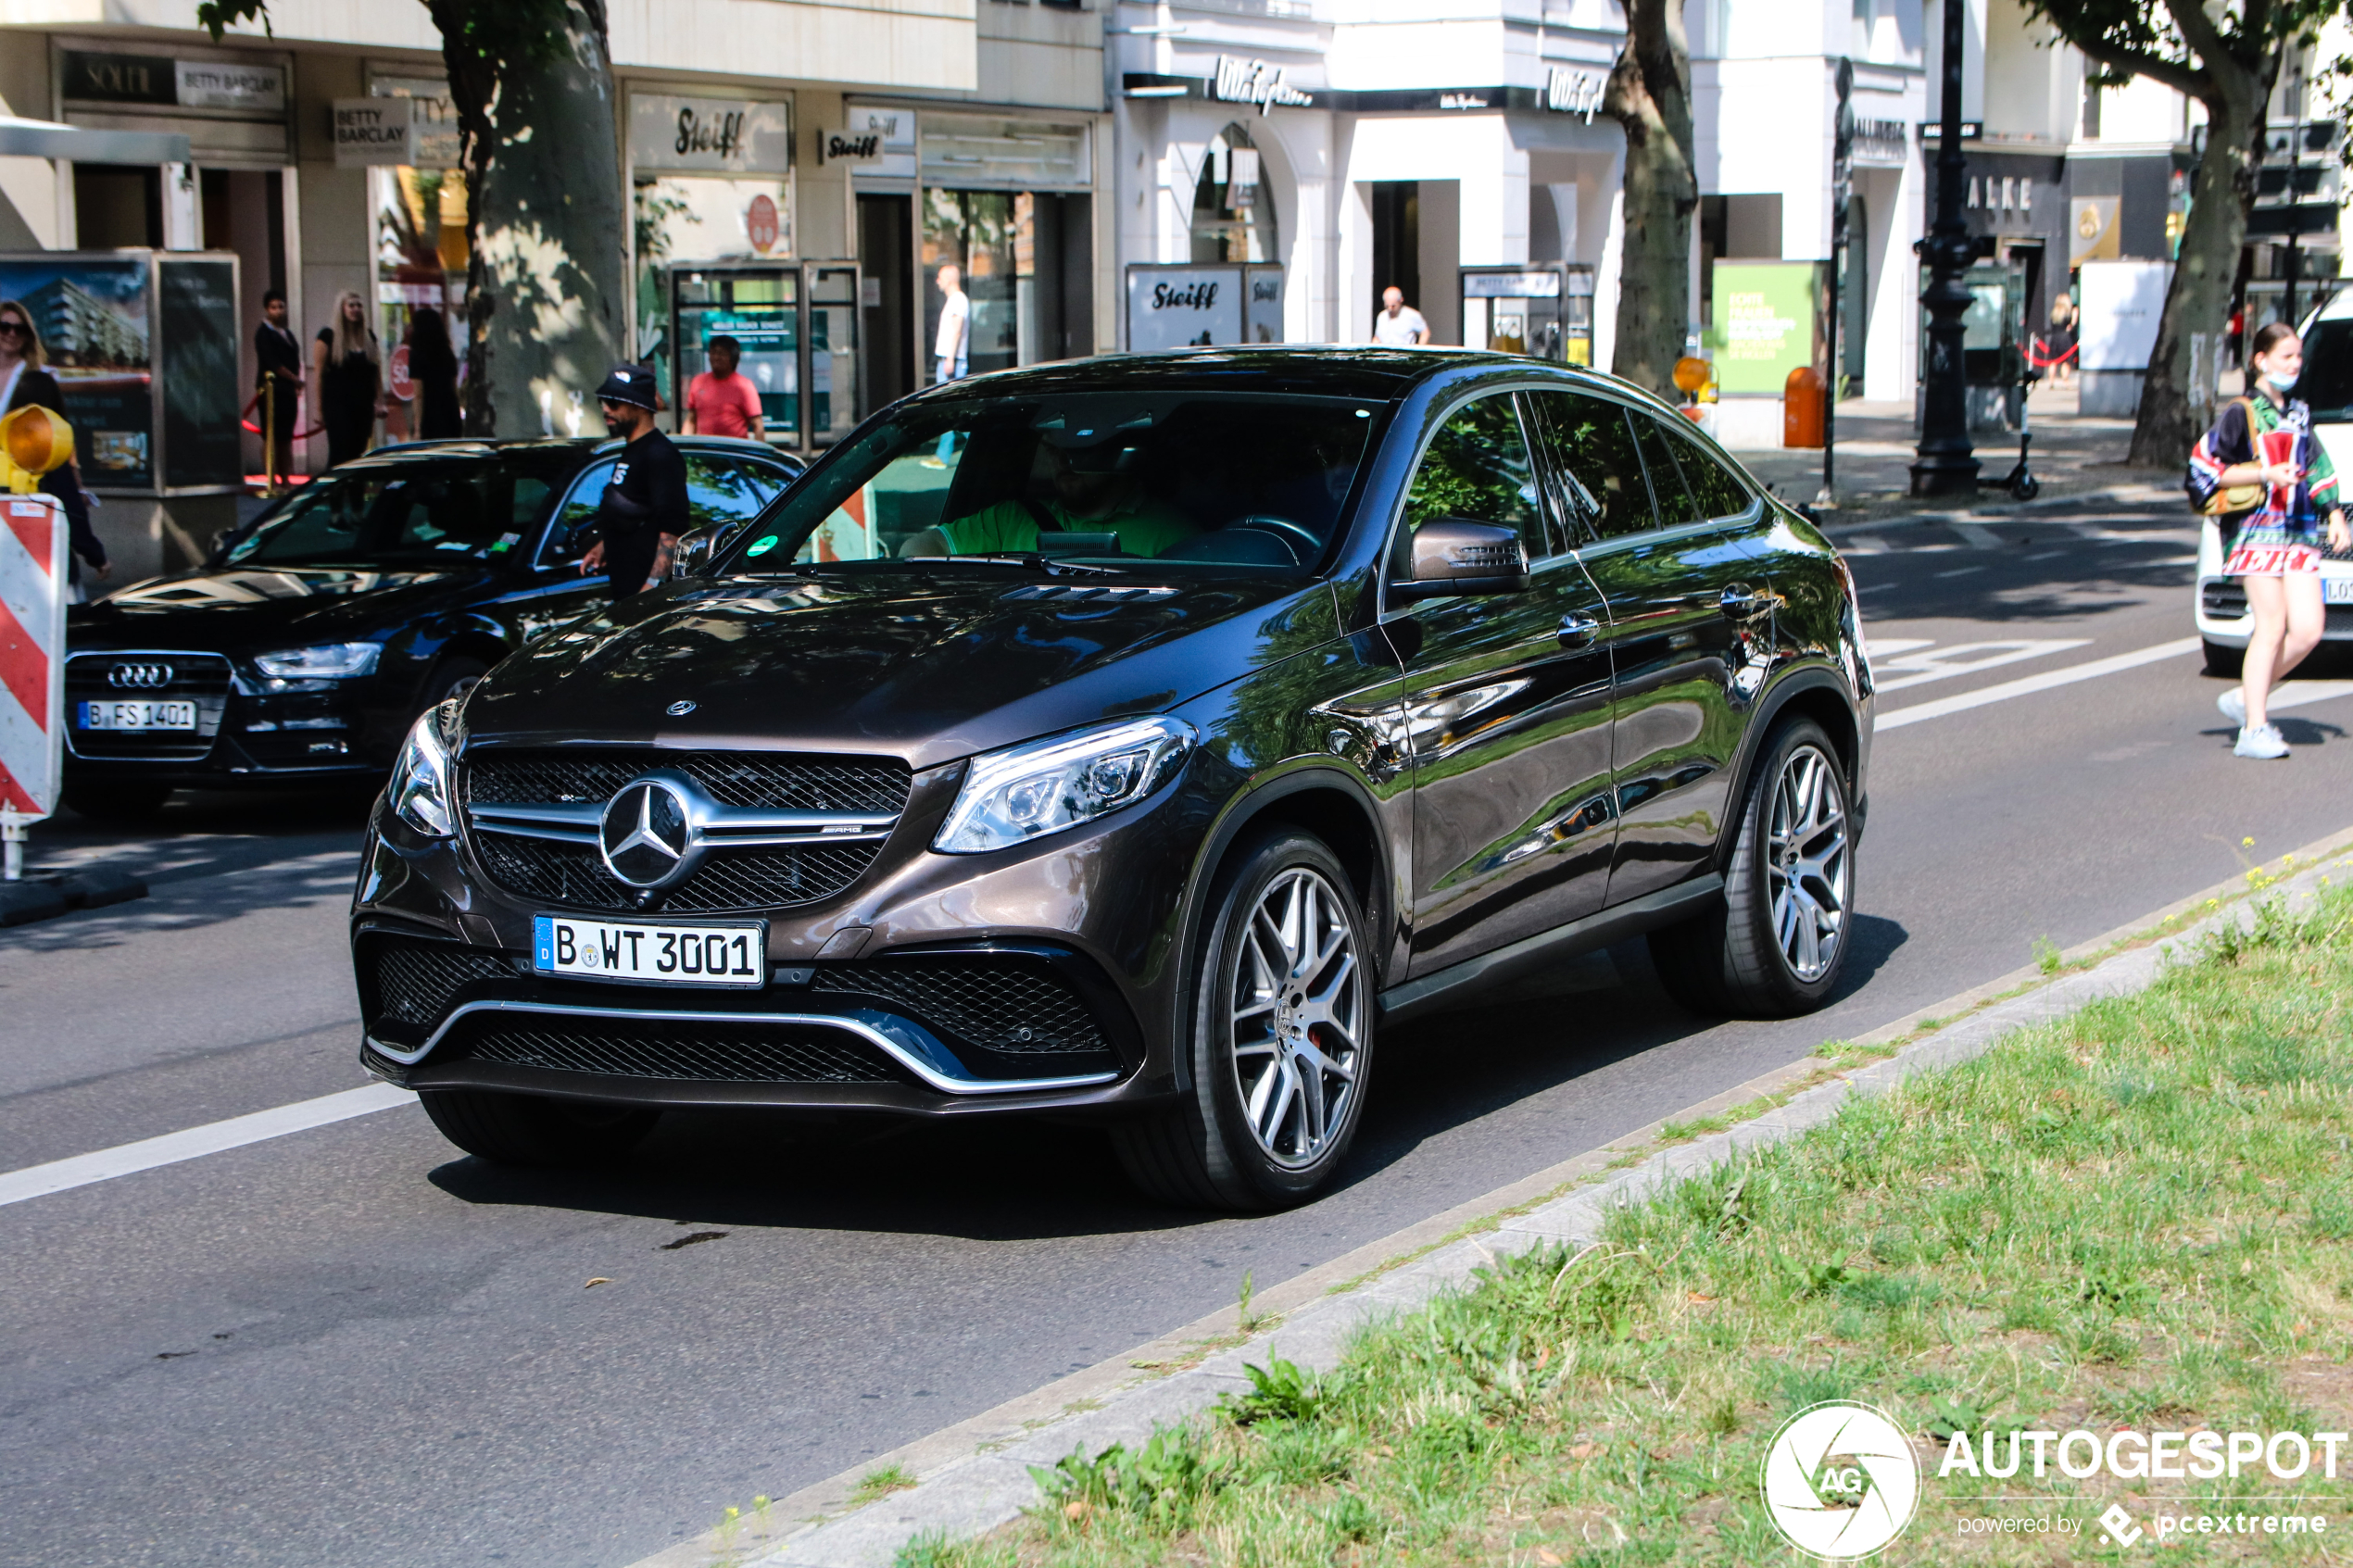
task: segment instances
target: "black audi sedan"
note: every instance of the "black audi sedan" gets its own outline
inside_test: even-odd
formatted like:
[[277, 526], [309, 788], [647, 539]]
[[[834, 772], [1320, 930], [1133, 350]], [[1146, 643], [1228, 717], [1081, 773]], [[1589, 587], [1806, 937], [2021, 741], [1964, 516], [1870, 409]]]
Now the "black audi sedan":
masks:
[[[621, 444], [615, 441], [429, 442], [385, 449], [333, 469], [219, 542], [204, 567], [141, 583], [71, 614], [69, 630], [66, 800], [89, 816], [136, 816], [154, 810], [173, 789], [384, 777], [417, 714], [466, 687], [518, 646], [603, 600], [605, 579], [582, 576], [577, 564]], [[696, 521], [721, 528], [754, 517], [801, 470], [801, 460], [750, 442], [681, 437]]]
[[1849, 950], [1872, 709], [1853, 580], [1825, 538], [1666, 406], [1608, 377], [1523, 358], [1458, 351], [1267, 347], [1093, 359], [958, 381], [871, 419], [730, 542], [659, 590], [546, 636], [417, 722], [371, 827], [351, 921], [368, 1069], [411, 1088], [454, 1143], [490, 1160], [562, 1165], [619, 1155], [672, 1107], [749, 1106], [1101, 1123], [1141, 1187], [1174, 1204], [1252, 1209], [1305, 1200], [1338, 1178], [1377, 1079], [1380, 1031], [1643, 933], [1671, 989], [1695, 1008], [1768, 1016], [1813, 1009], [1836, 986]]

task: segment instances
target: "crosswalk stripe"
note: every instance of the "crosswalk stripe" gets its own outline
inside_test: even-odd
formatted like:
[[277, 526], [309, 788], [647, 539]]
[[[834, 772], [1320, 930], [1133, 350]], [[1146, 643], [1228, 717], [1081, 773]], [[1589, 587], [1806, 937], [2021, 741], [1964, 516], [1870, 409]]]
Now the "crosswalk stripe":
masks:
[[1875, 732], [1883, 732], [2080, 682], [2098, 678], [2200, 650], [2200, 639], [2188, 637], [2078, 665], [2074, 665], [1879, 714], [1874, 724]]

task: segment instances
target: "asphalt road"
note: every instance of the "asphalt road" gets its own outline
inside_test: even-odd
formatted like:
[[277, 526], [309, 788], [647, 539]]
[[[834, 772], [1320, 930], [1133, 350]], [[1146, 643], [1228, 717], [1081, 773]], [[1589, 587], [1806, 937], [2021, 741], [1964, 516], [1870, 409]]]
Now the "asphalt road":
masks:
[[[1267, 1284], [1616, 1136], [1839, 1037], [1862, 1032], [2029, 961], [2035, 938], [2078, 942], [2353, 821], [2352, 687], [2309, 684], [2280, 716], [2292, 760], [2239, 762], [2195, 653], [2175, 653], [2105, 674], [1890, 725], [1878, 741], [1855, 950], [1843, 997], [1815, 1018], [1768, 1025], [1694, 1021], [1662, 998], [1637, 947], [1590, 959], [1535, 994], [1390, 1034], [1347, 1186], [1302, 1211], [1214, 1221], [1144, 1206], [1095, 1140], [1031, 1128], [970, 1126], [865, 1140], [790, 1133], [755, 1116], [674, 1115], [624, 1171], [594, 1178], [513, 1175], [455, 1156], [412, 1105], [0, 1208], [0, 1564], [620, 1566], [710, 1526], [724, 1506], [782, 1494], [1176, 1327], [1232, 1299], [1246, 1270]], [[176, 806], [160, 845], [57, 824], [42, 853], [157, 868], [154, 898], [0, 935], [0, 1172], [329, 1094], [362, 1083], [343, 926], [359, 803], [208, 800]], [[1850, 541], [1893, 715], [2186, 638], [2192, 530], [2169, 508], [2150, 515], [1894, 525]]]

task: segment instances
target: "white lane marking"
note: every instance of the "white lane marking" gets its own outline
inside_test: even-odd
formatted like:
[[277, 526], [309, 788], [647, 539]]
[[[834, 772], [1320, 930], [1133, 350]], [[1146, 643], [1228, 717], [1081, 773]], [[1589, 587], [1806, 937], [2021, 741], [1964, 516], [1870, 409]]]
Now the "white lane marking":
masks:
[[2048, 550], [2030, 554], [2021, 558], [2027, 561], [2036, 561], [2053, 558], [2073, 553], [2066, 550]]
[[1880, 714], [1875, 721], [1875, 731], [1882, 732], [2079, 682], [2102, 677], [2165, 659], [2200, 651], [2200, 639], [2189, 637], [2001, 684], [1995, 685]]
[[1973, 566], [1942, 571], [1932, 574], [1939, 579], [1952, 578], [1982, 571], [1986, 568], [1978, 566]]
[[[2028, 659], [2056, 654], [2089, 645], [2088, 638], [1989, 641], [1943, 646], [1919, 646], [1928, 651], [1915, 651], [1882, 659], [1879, 645], [1869, 645], [1876, 691], [1886, 693], [1936, 681], [1951, 679]], [[1878, 679], [1883, 672], [1894, 678]]]
[[201, 1157], [415, 1102], [413, 1093], [384, 1084], [372, 1085], [0, 1174], [0, 1207]]
[[1840, 548], [1843, 555], [1886, 555], [1895, 553], [1883, 536], [1872, 534], [1856, 534], [1842, 544]]
[[2297, 707], [2353, 694], [2353, 681], [2325, 681], [2306, 683], [2293, 683], [2273, 693], [2267, 703], [2267, 712]]
[[1881, 659], [1908, 653], [1914, 650], [1932, 646], [1935, 640], [1928, 638], [1899, 638], [1881, 639], [1871, 635], [1866, 631], [1866, 652], [1876, 667]]
[[1992, 529], [1980, 524], [1956, 521], [1947, 525], [1970, 546], [1978, 548], [2000, 548], [2003, 542]]

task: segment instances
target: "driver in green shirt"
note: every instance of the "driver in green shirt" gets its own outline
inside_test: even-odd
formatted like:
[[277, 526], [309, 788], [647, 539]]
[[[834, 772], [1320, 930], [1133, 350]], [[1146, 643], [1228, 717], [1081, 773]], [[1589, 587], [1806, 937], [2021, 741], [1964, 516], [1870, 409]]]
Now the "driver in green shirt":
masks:
[[1141, 495], [1137, 467], [1141, 455], [1138, 448], [1112, 441], [1087, 447], [1050, 445], [1053, 459], [1052, 496], [1040, 504], [1013, 499], [990, 505], [954, 521], [922, 531], [910, 538], [900, 553], [905, 558], [1037, 552], [1041, 530], [1049, 525], [1068, 533], [1117, 534], [1122, 554], [1157, 558], [1196, 534], [1198, 530], [1176, 510]]

